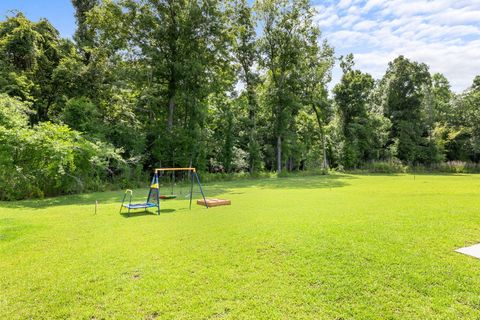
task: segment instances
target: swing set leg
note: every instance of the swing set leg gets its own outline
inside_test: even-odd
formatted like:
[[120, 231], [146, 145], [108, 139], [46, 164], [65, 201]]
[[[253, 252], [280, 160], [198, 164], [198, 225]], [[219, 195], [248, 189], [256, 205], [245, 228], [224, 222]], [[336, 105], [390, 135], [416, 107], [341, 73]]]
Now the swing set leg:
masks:
[[191, 182], [190, 195], [190, 199], [189, 208], [190, 210], [192, 205], [193, 189], [194, 177], [192, 173], [191, 174]]
[[196, 179], [199, 186], [200, 191], [202, 195], [203, 199], [205, 203], [205, 207], [208, 209], [209, 208], [203, 191], [199, 177], [197, 173], [195, 171], [194, 175], [195, 174]]
[[125, 193], [123, 197], [122, 202], [121, 204], [119, 213], [121, 214], [122, 212], [123, 207], [127, 193]]

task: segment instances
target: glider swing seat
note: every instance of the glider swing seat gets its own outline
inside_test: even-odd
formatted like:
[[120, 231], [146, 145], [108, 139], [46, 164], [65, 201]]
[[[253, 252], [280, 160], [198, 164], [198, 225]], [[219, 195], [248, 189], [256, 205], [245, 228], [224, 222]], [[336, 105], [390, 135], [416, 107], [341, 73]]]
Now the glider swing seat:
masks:
[[[148, 201], [151, 199], [148, 199], [146, 203], [132, 203], [133, 190], [127, 189], [125, 192], [122, 202], [120, 213], [124, 207], [128, 209], [128, 215], [130, 212], [130, 210], [139, 209], [143, 209], [146, 211], [148, 207], [149, 208], [153, 207], [157, 207], [157, 204]], [[129, 200], [128, 204], [125, 204], [125, 200], [127, 196], [128, 194], [129, 196]]]
[[[205, 207], [207, 208], [209, 207], [207, 202], [201, 185], [200, 180], [195, 168], [159, 168], [154, 170], [154, 174], [151, 183], [146, 203], [132, 203], [133, 190], [128, 189], [126, 190], [122, 200], [122, 204], [120, 209], [120, 213], [122, 213], [122, 209], [124, 208], [128, 209], [128, 216], [131, 210], [142, 209], [146, 212], [148, 208], [157, 208], [157, 214], [160, 215], [160, 200], [164, 200], [175, 199], [177, 196], [173, 194], [169, 195], [164, 195], [160, 194], [159, 174], [166, 172], [173, 172], [173, 176], [175, 173], [175, 171], [186, 171], [190, 172], [190, 186], [189, 201], [190, 199], [189, 207], [191, 210], [193, 191], [193, 187], [195, 182], [198, 184], [200, 192], [203, 198]], [[125, 203], [128, 194], [129, 196], [129, 200], [128, 204]]]

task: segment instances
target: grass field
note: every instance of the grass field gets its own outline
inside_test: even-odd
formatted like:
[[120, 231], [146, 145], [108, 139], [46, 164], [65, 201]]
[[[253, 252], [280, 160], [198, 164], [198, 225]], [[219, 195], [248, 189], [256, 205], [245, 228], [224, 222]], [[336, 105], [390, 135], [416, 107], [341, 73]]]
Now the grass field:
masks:
[[[207, 209], [195, 205], [190, 212], [187, 200], [164, 201], [161, 216], [140, 214], [127, 217], [118, 213], [122, 191], [0, 204], [0, 319], [65, 319], [337, 319], [480, 319], [480, 260], [453, 252], [456, 248], [480, 242], [480, 175], [426, 175], [414, 176], [333, 175], [224, 182], [207, 186], [207, 196], [230, 198], [233, 206]], [[99, 212], [94, 214], [94, 200], [100, 201]], [[137, 201], [147, 190], [136, 190]]]

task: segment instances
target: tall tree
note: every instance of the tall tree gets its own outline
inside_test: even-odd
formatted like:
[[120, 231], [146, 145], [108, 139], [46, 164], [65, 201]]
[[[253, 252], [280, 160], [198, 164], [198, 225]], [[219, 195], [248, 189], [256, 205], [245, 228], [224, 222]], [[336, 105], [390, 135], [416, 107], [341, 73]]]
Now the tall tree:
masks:
[[115, 46], [123, 46], [128, 54], [122, 58], [129, 60], [136, 71], [133, 76], [141, 93], [141, 108], [148, 110], [146, 121], [149, 125], [149, 141], [153, 149], [153, 162], [171, 165], [189, 165], [205, 159], [204, 137], [205, 119], [208, 107], [207, 103], [209, 95], [223, 86], [224, 77], [218, 75], [228, 68], [227, 46], [230, 41], [226, 26], [225, 9], [219, 0], [188, 1], [184, 0], [149, 0], [135, 1], [125, 0], [114, 3], [110, 1], [103, 4], [103, 11], [97, 10], [96, 16], [104, 20], [99, 27], [105, 37], [115, 39], [109, 43]]
[[432, 76], [432, 90], [434, 102], [434, 107], [433, 105], [434, 113], [434, 117], [436, 122], [446, 122], [450, 118], [452, 109], [451, 103], [454, 96], [453, 92], [451, 91], [451, 87], [449, 82], [447, 78], [443, 74], [439, 73], [434, 73]]
[[371, 75], [353, 69], [354, 65], [353, 54], [342, 58], [341, 65], [343, 71], [343, 75], [340, 81], [333, 89], [335, 103], [338, 109], [340, 121], [340, 130], [343, 140], [341, 158], [345, 167], [356, 167], [363, 162], [370, 160], [375, 160], [379, 155], [378, 150], [383, 147], [385, 134], [385, 128], [389, 126], [384, 118], [371, 112], [371, 97], [374, 86], [374, 81]]
[[456, 97], [453, 103], [454, 104], [453, 113], [449, 124], [456, 127], [456, 131], [454, 136], [455, 140], [451, 147], [456, 151], [456, 159], [476, 161], [477, 163], [480, 159], [480, 75], [475, 77], [472, 86], [464, 92]]
[[305, 54], [311, 51], [305, 49], [311, 44], [310, 39], [318, 37], [319, 31], [313, 22], [313, 12], [308, 0], [296, 0], [292, 1], [284, 0], [277, 1], [271, 0], [263, 0], [257, 2], [258, 13], [262, 21], [263, 29], [263, 35], [260, 41], [260, 48], [262, 57], [260, 64], [266, 72], [265, 90], [266, 94], [266, 101], [272, 113], [272, 120], [274, 124], [274, 131], [276, 150], [276, 168], [278, 173], [282, 172], [284, 156], [282, 152], [289, 131], [294, 123], [293, 119], [298, 112], [301, 105], [302, 81], [306, 63]]
[[326, 132], [325, 129], [329, 119], [333, 113], [331, 104], [328, 98], [328, 90], [327, 85], [331, 80], [331, 71], [335, 63], [334, 52], [333, 48], [325, 41], [319, 46], [318, 41], [320, 34], [319, 32], [317, 36], [309, 38], [310, 43], [307, 47], [308, 50], [305, 55], [306, 61], [302, 76], [303, 85], [302, 90], [303, 95], [302, 102], [314, 113], [318, 128], [318, 138], [312, 141], [320, 140], [322, 152], [322, 169], [328, 168]]
[[400, 56], [390, 63], [385, 75], [382, 80], [382, 84], [384, 91], [383, 104], [383, 108], [385, 115], [392, 123], [391, 138], [390, 143], [395, 144], [397, 151], [397, 157], [402, 160], [409, 162], [433, 162], [428, 139], [429, 129], [426, 123], [425, 115], [423, 105], [426, 90], [431, 86], [431, 77], [428, 70], [428, 66], [422, 63], [413, 62], [402, 56]]
[[87, 23], [87, 15], [93, 8], [99, 4], [99, 0], [71, 0], [75, 10], [75, 16], [77, 25], [77, 29], [74, 35], [74, 39], [82, 53], [87, 63], [90, 59], [91, 54], [91, 50], [95, 45], [95, 31], [91, 24]]
[[68, 41], [60, 39], [59, 33], [47, 20], [43, 19], [35, 23], [28, 20], [21, 12], [0, 23], [0, 53], [0, 91], [33, 103], [32, 109], [36, 113], [31, 118], [34, 123], [47, 120], [50, 108], [55, 101], [56, 89], [52, 82], [52, 74], [62, 58], [68, 53], [69, 45]]
[[240, 80], [244, 83], [248, 102], [249, 138], [248, 143], [249, 165], [249, 171], [251, 174], [259, 169], [261, 157], [257, 134], [257, 124], [256, 115], [258, 107], [258, 103], [256, 91], [259, 80], [258, 72], [255, 69], [258, 62], [258, 53], [254, 18], [252, 14], [252, 9], [246, 0], [235, 0], [233, 4], [234, 9], [232, 22], [235, 37], [234, 46], [234, 50], [236, 58], [240, 66]]

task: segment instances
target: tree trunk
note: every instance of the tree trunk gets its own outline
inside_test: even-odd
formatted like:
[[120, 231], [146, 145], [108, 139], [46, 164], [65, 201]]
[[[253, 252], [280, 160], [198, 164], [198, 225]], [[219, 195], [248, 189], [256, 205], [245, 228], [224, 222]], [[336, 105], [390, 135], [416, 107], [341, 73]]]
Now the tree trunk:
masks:
[[256, 144], [256, 108], [256, 102], [255, 89], [252, 81], [250, 75], [250, 69], [248, 65], [242, 64], [246, 78], [247, 95], [248, 103], [248, 112], [250, 132], [249, 137], [249, 170], [250, 174], [253, 174], [255, 170], [255, 164], [257, 160], [258, 156], [258, 150]]
[[174, 95], [172, 94], [169, 99], [168, 106], [169, 110], [168, 111], [168, 120], [167, 127], [169, 132], [171, 132], [173, 128], [173, 117], [174, 113], [175, 105]]
[[[252, 153], [250, 149], [249, 160], [249, 172], [251, 176], [253, 174], [255, 170], [254, 166], [255, 162], [253, 158], [253, 151]], [[253, 140], [252, 137], [253, 135], [251, 133], [250, 142], [251, 144]]]
[[[193, 155], [190, 155], [190, 158], [188, 167], [191, 168], [192, 168], [192, 163], [193, 163], [192, 159]], [[188, 171], [188, 181], [190, 181], [191, 177], [191, 171]]]
[[326, 150], [326, 143], [325, 134], [322, 129], [322, 142], [323, 156], [323, 160], [322, 164], [323, 168], [321, 169], [325, 170], [328, 169], [328, 162]]
[[282, 139], [280, 135], [278, 135], [277, 138], [277, 173], [281, 173], [282, 169]]
[[312, 107], [315, 113], [320, 132], [322, 139], [323, 158], [322, 165], [323, 168], [321, 169], [327, 169], [328, 167], [328, 161], [326, 151], [326, 142], [324, 129], [323, 124], [319, 111], [316, 107], [317, 106], [312, 105]]
[[249, 146], [250, 144], [249, 151], [249, 170], [250, 174], [254, 174], [254, 168], [257, 156], [256, 151], [257, 153], [257, 148], [253, 146], [256, 144], [255, 138], [256, 124], [254, 105], [253, 97], [250, 97], [250, 93], [249, 96], [249, 115], [250, 129]]

